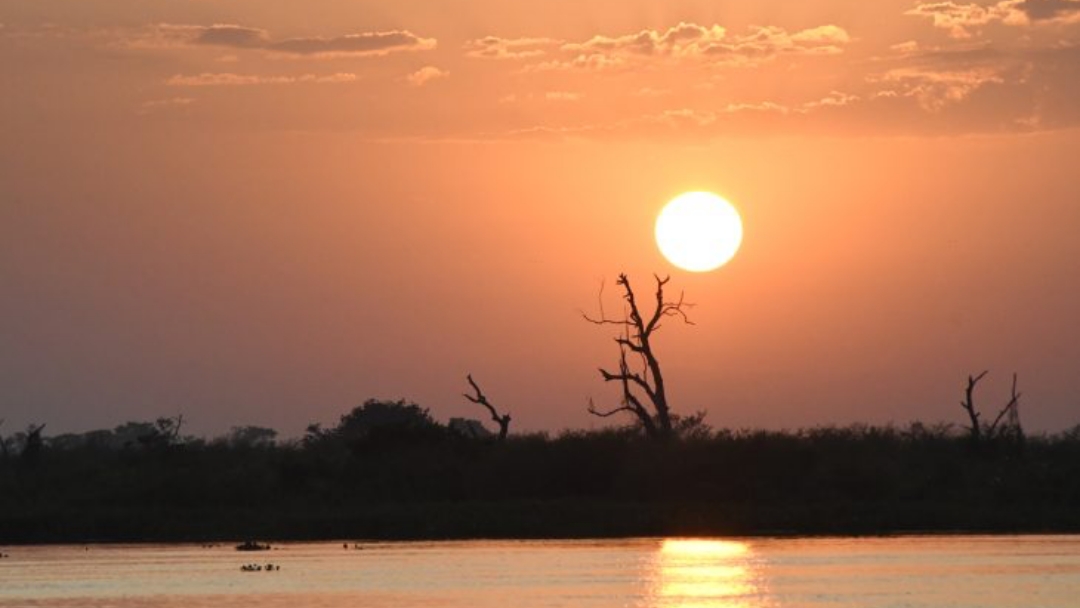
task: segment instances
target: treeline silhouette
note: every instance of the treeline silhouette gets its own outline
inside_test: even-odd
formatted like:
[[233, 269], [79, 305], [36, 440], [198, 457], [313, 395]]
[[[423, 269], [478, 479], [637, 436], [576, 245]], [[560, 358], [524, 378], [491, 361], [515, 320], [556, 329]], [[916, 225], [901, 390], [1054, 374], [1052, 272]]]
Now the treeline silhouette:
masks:
[[933, 531], [1013, 532], [1080, 531], [1080, 426], [1056, 435], [1005, 437], [976, 443], [961, 429], [943, 425], [821, 427], [795, 431], [713, 430], [694, 417], [669, 441], [648, 440], [638, 428], [478, 437], [475, 427], [444, 425], [415, 403], [371, 400], [342, 416], [332, 429], [311, 425], [302, 439], [279, 442], [273, 429], [243, 426], [211, 441], [182, 435], [183, 418], [128, 423], [114, 429], [48, 437], [37, 426], [0, 442], [0, 543], [115, 541], [205, 541], [249, 538], [288, 539], [527, 537], [586, 537], [687, 534], [870, 534]]

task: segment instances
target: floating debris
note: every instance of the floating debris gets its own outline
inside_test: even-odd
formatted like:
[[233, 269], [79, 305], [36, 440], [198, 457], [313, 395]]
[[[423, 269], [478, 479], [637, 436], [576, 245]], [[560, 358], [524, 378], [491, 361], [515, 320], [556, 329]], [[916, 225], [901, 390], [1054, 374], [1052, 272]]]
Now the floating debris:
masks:
[[276, 571], [280, 571], [280, 565], [269, 563], [265, 564], [265, 565], [253, 563], [241, 565], [240, 570], [243, 572], [258, 572], [265, 571], [269, 572]]
[[270, 550], [271, 546], [267, 543], [261, 543], [249, 540], [235, 546], [237, 551], [263, 551]]

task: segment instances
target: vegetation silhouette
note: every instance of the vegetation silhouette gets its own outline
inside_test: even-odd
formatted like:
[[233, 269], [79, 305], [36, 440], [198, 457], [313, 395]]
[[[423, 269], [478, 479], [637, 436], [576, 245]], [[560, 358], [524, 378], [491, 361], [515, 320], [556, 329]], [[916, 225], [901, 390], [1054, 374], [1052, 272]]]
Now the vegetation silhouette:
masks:
[[[632, 427], [544, 434], [510, 434], [503, 441], [465, 437], [432, 418], [426, 409], [410, 402], [370, 400], [343, 416], [333, 429], [314, 427], [300, 440], [238, 441], [236, 431], [215, 439], [180, 437], [175, 443], [121, 441], [113, 435], [127, 433], [131, 424], [116, 429], [42, 438], [35, 467], [27, 469], [19, 456], [0, 460], [0, 542], [179, 541], [222, 541], [230, 539], [387, 539], [497, 537], [590, 537], [687, 534], [870, 534], [937, 531], [1080, 531], [1080, 425], [1062, 434], [1029, 436], [1022, 450], [1001, 437], [983, 438], [983, 449], [973, 450], [966, 432], [951, 425], [821, 427], [794, 431], [714, 430], [700, 423], [694, 433], [658, 443]], [[27, 437], [6, 442], [11, 454], [25, 453]]]
[[[484, 407], [499, 426], [498, 434], [477, 432], [479, 421], [456, 426], [439, 423], [427, 409], [413, 402], [370, 399], [341, 416], [331, 429], [312, 423], [301, 439], [279, 440], [276, 430], [255, 426], [234, 427], [223, 437], [208, 439], [182, 435], [183, 416], [128, 422], [113, 428], [45, 437], [43, 423], [0, 440], [0, 543], [119, 541], [217, 541], [251, 539], [391, 539], [575, 537], [748, 534], [874, 534], [940, 531], [1019, 532], [1080, 531], [1080, 425], [1060, 434], [1025, 436], [1020, 426], [1015, 374], [1011, 400], [990, 424], [982, 423], [972, 393], [985, 373], [969, 377], [963, 405], [972, 426], [913, 423], [903, 427], [858, 425], [781, 431], [711, 429], [701, 412], [685, 417], [672, 412], [652, 338], [665, 318], [686, 318], [686, 302], [664, 298], [668, 279], [656, 276], [655, 306], [644, 314], [626, 275], [619, 275], [627, 308], [623, 317], [587, 317], [593, 324], [618, 326], [619, 372], [601, 371], [603, 380], [621, 385], [622, 405], [595, 416], [629, 413], [633, 424], [593, 431], [509, 434], [510, 414], [500, 414], [470, 375], [468, 400]], [[249, 540], [237, 547], [269, 547]]]

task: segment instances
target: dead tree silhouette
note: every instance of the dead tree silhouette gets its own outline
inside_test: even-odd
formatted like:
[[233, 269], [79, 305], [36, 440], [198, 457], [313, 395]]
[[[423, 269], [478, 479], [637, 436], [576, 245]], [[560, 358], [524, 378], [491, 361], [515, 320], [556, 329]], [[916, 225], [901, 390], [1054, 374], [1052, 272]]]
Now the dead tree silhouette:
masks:
[[467, 374], [467, 380], [476, 395], [462, 394], [466, 399], [472, 402], [483, 406], [488, 410], [494, 422], [499, 425], [499, 429], [498, 441], [504, 441], [508, 433], [511, 417], [508, 413], [504, 415], [500, 415], [496, 409], [489, 401], [471, 375]]
[[[660, 363], [655, 353], [652, 341], [655, 332], [659, 330], [663, 319], [669, 317], [679, 317], [687, 324], [693, 324], [686, 315], [686, 309], [693, 305], [685, 302], [682, 292], [676, 301], [665, 300], [664, 289], [671, 277], [661, 278], [656, 274], [655, 307], [649, 316], [643, 315], [627, 275], [619, 274], [616, 284], [622, 287], [626, 308], [623, 318], [610, 318], [605, 315], [601, 301], [599, 318], [583, 315], [588, 322], [598, 325], [615, 325], [623, 331], [614, 339], [619, 347], [618, 372], [611, 372], [603, 368], [599, 370], [604, 382], [620, 382], [622, 390], [621, 406], [605, 411], [597, 409], [590, 399], [589, 414], [604, 418], [625, 412], [633, 415], [650, 438], [664, 440], [673, 436], [673, 420]], [[630, 358], [638, 359], [638, 366], [632, 366]]]
[[26, 436], [20, 457], [24, 463], [32, 465], [36, 464], [40, 456], [43, 446], [43, 442], [41, 434], [47, 424], [41, 424], [35, 427], [32, 423], [27, 427]]
[[[1013, 374], [1011, 394], [1010, 400], [1006, 404], [998, 413], [991, 424], [987, 424], [980, 421], [981, 413], [977, 411], [974, 401], [974, 391], [979, 381], [987, 375], [990, 370], [986, 370], [975, 376], [969, 375], [964, 398], [961, 402], [961, 406], [968, 415], [970, 421], [969, 436], [973, 444], [978, 444], [985, 440], [993, 439], [997, 437], [1011, 437], [1019, 439], [1023, 439], [1023, 433], [1019, 418], [1019, 400], [1021, 393], [1017, 392], [1017, 373]], [[1005, 424], [1001, 424], [1004, 419]]]

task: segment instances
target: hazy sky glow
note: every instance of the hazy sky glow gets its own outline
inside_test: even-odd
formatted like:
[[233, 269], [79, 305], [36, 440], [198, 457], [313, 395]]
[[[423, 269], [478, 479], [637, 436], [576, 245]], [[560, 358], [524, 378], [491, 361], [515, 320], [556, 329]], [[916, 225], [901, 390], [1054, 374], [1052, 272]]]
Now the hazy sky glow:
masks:
[[[240, 423], [264, 424], [297, 435], [309, 421], [330, 422], [367, 398], [407, 398], [428, 406], [439, 419], [482, 413], [461, 397], [469, 371], [520, 430], [599, 426], [585, 411], [589, 397], [604, 405], [618, 396], [595, 372], [618, 355], [608, 333], [581, 320], [606, 279], [608, 307], [618, 306], [613, 279], [622, 270], [645, 292], [658, 271], [695, 303], [693, 328], [669, 323], [658, 344], [676, 410], [707, 409], [713, 426], [781, 428], [852, 422], [964, 421], [958, 403], [967, 373], [992, 370], [975, 397], [988, 410], [1005, 404], [1011, 372], [1019, 372], [1022, 420], [1033, 430], [1055, 430], [1080, 423], [1080, 205], [1076, 188], [1080, 133], [1080, 0], [1002, 0], [995, 2], [704, 0], [397, 1], [345, 0], [275, 3], [256, 0], [35, 0], [0, 2], [0, 411], [6, 434], [35, 420], [53, 432], [94, 428], [184, 412], [193, 432], [214, 434]], [[746, 233], [737, 258], [715, 273], [691, 274], [671, 267], [654, 247], [653, 222], [664, 202], [689, 189], [714, 191], [738, 205]]]

